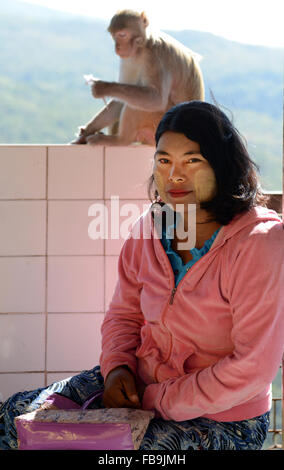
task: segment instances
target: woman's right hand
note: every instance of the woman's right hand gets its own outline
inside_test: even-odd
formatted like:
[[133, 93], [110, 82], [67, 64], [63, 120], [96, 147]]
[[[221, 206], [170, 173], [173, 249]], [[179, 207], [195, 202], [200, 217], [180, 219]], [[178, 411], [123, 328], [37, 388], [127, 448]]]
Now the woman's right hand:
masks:
[[105, 385], [103, 397], [103, 403], [106, 408], [141, 408], [141, 404], [138, 395], [134, 376], [130, 370], [127, 366], [121, 366], [112, 370], [107, 376], [105, 381]]

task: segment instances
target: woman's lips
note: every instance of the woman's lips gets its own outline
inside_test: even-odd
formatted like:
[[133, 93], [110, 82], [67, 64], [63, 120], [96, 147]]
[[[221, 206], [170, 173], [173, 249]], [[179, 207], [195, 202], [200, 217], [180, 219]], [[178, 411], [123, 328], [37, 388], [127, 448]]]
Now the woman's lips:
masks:
[[188, 194], [192, 192], [192, 191], [173, 190], [169, 190], [171, 191], [168, 191], [168, 194], [172, 197], [176, 198], [183, 197], [187, 196]]

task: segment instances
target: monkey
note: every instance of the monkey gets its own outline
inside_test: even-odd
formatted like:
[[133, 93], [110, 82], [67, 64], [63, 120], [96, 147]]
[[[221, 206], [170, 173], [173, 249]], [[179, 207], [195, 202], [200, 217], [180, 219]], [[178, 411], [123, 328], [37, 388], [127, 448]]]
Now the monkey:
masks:
[[[79, 128], [79, 134], [72, 144], [111, 145], [126, 145], [137, 143], [155, 146], [155, 131], [164, 113], [173, 106], [181, 102], [193, 100], [204, 100], [204, 84], [203, 77], [199, 63], [200, 56], [167, 34], [161, 32], [154, 34], [149, 27], [149, 22], [145, 12], [140, 13], [130, 10], [117, 11], [111, 20], [108, 29], [115, 43], [115, 52], [120, 59], [119, 82], [111, 82], [94, 79], [91, 86], [93, 98], [101, 98], [110, 97], [111, 101], [89, 121], [86, 125]], [[102, 133], [103, 128], [113, 129], [109, 135]]]

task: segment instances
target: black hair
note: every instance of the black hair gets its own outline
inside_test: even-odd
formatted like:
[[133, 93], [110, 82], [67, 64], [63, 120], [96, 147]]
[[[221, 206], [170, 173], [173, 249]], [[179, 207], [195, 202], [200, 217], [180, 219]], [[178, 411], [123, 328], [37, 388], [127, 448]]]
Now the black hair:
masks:
[[[166, 112], [159, 123], [155, 136], [156, 146], [163, 133], [170, 131], [184, 134], [189, 139], [199, 143], [202, 156], [210, 163], [214, 171], [217, 184], [217, 193], [210, 201], [200, 202], [200, 207], [210, 213], [212, 218], [223, 225], [227, 225], [233, 218], [237, 214], [250, 209], [254, 206], [259, 205], [266, 206], [268, 198], [262, 192], [258, 176], [258, 168], [249, 155], [246, 147], [240, 134], [226, 114], [216, 106], [206, 102], [194, 100], [176, 105]], [[151, 195], [154, 179], [152, 174], [148, 184], [148, 193], [150, 200], [158, 199]], [[159, 195], [156, 190], [155, 196]]]

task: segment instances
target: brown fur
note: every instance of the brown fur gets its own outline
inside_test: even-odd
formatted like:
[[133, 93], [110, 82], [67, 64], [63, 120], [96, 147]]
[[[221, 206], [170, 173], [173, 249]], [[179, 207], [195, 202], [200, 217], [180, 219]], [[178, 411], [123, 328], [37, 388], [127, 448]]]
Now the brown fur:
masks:
[[[112, 19], [108, 29], [115, 41], [116, 53], [121, 56], [119, 82], [113, 82], [97, 81], [92, 87], [93, 97], [112, 97], [110, 103], [99, 112], [86, 126], [81, 128], [80, 135], [74, 143], [84, 143], [114, 145], [127, 145], [134, 142], [138, 142], [154, 146], [154, 137], [157, 126], [165, 111], [174, 105], [185, 101], [196, 100], [204, 100], [204, 84], [201, 70], [195, 53], [171, 37], [163, 33], [155, 35], [149, 31], [147, 18], [144, 12], [140, 14], [129, 10], [125, 10], [116, 14]], [[104, 135], [98, 131], [107, 127], [112, 128], [112, 135]]]

